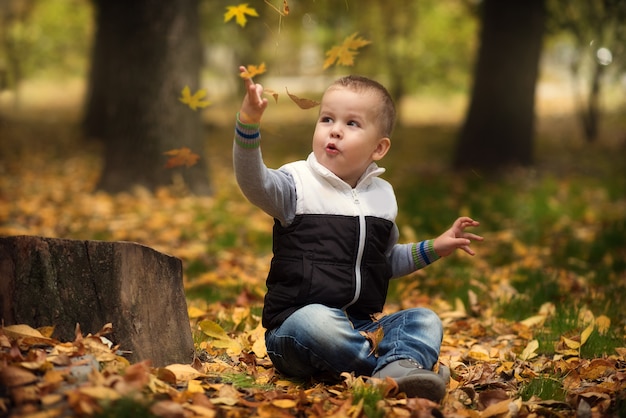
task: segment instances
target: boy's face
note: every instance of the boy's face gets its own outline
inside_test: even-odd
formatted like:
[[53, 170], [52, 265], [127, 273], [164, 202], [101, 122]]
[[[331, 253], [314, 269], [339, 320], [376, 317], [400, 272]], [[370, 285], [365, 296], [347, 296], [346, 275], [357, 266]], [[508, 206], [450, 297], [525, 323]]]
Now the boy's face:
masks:
[[382, 136], [377, 113], [381, 103], [373, 91], [356, 92], [344, 87], [333, 86], [324, 93], [320, 108], [320, 114], [315, 129], [312, 146], [315, 157], [321, 164], [354, 188], [359, 179], [371, 162], [380, 160], [388, 151], [390, 144], [390, 139]]

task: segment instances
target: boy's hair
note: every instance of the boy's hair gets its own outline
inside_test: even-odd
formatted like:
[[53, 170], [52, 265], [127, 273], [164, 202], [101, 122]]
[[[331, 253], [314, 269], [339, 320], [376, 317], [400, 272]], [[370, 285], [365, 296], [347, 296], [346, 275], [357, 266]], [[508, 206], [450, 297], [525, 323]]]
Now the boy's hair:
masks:
[[381, 134], [386, 137], [390, 138], [395, 125], [396, 113], [395, 105], [388, 91], [383, 85], [376, 81], [366, 77], [357, 75], [348, 75], [338, 79], [329, 87], [344, 87], [358, 92], [363, 91], [373, 91], [380, 97], [380, 124]]

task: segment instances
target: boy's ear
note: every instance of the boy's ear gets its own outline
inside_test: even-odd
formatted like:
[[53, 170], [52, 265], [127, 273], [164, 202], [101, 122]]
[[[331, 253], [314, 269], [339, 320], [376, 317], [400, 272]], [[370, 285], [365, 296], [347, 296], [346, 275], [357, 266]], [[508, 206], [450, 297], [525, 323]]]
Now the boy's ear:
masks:
[[381, 159], [386, 155], [390, 148], [391, 144], [391, 140], [387, 137], [383, 137], [378, 140], [378, 142], [377, 146], [372, 155], [372, 160], [377, 161]]

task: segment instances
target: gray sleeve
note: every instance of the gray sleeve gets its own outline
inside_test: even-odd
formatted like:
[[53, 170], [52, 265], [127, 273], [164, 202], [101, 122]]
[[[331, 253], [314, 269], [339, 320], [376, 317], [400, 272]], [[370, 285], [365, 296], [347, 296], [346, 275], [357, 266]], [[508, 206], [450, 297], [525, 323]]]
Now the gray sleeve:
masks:
[[396, 278], [404, 276], [414, 272], [427, 266], [440, 258], [434, 250], [433, 240], [427, 240], [415, 243], [398, 244], [399, 234], [398, 228], [394, 224], [394, 229], [390, 237], [388, 257], [392, 270], [392, 278]]
[[242, 192], [248, 200], [274, 218], [278, 219], [282, 225], [287, 225], [292, 222], [295, 216], [296, 199], [295, 184], [290, 174], [285, 171], [267, 168], [263, 161], [260, 147], [252, 148], [244, 148], [235, 142], [233, 148], [233, 160], [235, 177]]

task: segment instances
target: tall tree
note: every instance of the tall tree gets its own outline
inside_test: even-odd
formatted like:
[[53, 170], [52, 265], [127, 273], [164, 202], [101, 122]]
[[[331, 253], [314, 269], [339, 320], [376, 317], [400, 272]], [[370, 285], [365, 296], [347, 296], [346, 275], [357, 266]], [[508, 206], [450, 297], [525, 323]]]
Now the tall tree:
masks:
[[530, 165], [533, 159], [534, 106], [536, 84], [546, 16], [544, 0], [485, 0], [482, 4], [482, 25], [477, 62], [475, 67], [473, 91], [468, 111], [457, 144], [453, 163], [456, 168], [471, 168], [489, 170], [497, 170], [513, 165]]
[[[204, 138], [200, 114], [178, 101], [184, 86], [189, 85], [192, 92], [199, 88], [202, 49], [199, 36], [198, 0], [170, 0], [156, 5], [149, 0], [93, 0], [96, 7], [96, 31], [93, 49], [92, 62], [84, 124], [86, 135], [102, 140], [104, 147], [104, 166], [98, 188], [111, 192], [125, 191], [134, 185], [141, 185], [151, 189], [171, 183], [173, 174], [178, 172], [192, 192], [205, 194], [210, 192], [206, 159], [202, 151]], [[203, 157], [193, 167], [170, 170], [164, 168], [165, 158], [164, 151], [186, 147]]]

